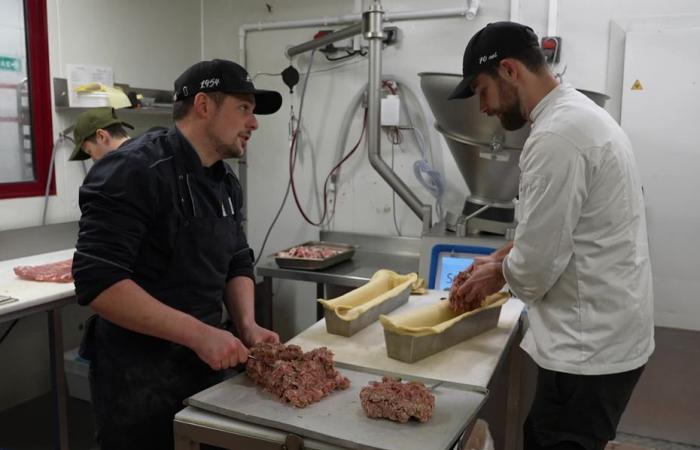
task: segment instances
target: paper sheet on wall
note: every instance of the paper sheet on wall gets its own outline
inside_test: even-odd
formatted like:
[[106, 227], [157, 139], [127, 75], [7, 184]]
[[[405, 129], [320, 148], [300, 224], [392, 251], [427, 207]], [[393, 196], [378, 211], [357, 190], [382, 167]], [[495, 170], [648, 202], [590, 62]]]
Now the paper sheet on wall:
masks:
[[105, 95], [104, 100], [105, 104], [96, 104], [96, 99], [91, 96], [81, 96], [75, 90], [77, 87], [94, 82], [100, 83], [106, 86], [113, 87], [114, 81], [112, 68], [103, 66], [68, 64], [67, 69], [68, 74], [67, 80], [69, 95], [69, 106], [74, 107], [82, 107], [109, 106], [109, 100]]

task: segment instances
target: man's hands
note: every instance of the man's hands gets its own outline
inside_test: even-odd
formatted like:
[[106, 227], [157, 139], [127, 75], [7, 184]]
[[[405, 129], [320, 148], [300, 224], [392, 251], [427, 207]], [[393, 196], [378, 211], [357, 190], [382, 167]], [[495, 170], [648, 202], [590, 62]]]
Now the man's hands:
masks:
[[449, 300], [451, 309], [455, 312], [463, 312], [469, 309], [474, 309], [474, 305], [480, 305], [485, 298], [501, 289], [505, 283], [502, 267], [503, 261], [513, 247], [514, 242], [510, 241], [490, 255], [482, 257], [475, 258], [474, 263], [465, 271], [461, 273], [456, 277], [450, 292]]
[[476, 257], [472, 265], [467, 269], [467, 273], [471, 274], [476, 270], [483, 266], [487, 264], [496, 263], [501, 263], [501, 261], [493, 254], [481, 257]]
[[505, 283], [505, 281], [502, 271], [502, 263], [495, 258], [489, 257], [477, 258], [474, 263], [467, 271], [468, 277], [461, 285], [453, 287], [450, 292], [450, 306], [453, 311], [458, 312], [469, 310], [469, 305], [474, 305], [479, 304], [488, 296], [499, 291]]
[[248, 356], [248, 350], [241, 341], [228, 331], [224, 330], [208, 325], [204, 325], [204, 329], [197, 336], [191, 347], [192, 350], [196, 352], [200, 359], [206, 363], [214, 370], [222, 370], [233, 367], [241, 363], [246, 363]]
[[250, 346], [263, 342], [268, 343], [279, 343], [279, 338], [278, 334], [270, 330], [264, 328], [253, 322], [251, 325], [241, 330], [241, 336], [244, 342]]
[[260, 342], [268, 342], [275, 343], [280, 341], [277, 334], [254, 323], [240, 331], [243, 342], [227, 331], [205, 324], [202, 332], [197, 334], [191, 348], [198, 356], [214, 370], [222, 370], [230, 368], [247, 361], [249, 352], [243, 341], [249, 345], [253, 345]]

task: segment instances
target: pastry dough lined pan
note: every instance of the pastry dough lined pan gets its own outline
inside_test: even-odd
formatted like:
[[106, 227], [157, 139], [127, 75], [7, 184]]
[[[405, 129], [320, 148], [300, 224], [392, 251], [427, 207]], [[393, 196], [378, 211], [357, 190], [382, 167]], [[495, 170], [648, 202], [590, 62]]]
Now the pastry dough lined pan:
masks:
[[390, 329], [384, 328], [385, 343], [388, 357], [407, 363], [413, 363], [496, 327], [498, 323], [503, 302], [499, 302], [498, 306], [487, 307], [473, 313], [438, 333], [419, 335], [400, 334]]

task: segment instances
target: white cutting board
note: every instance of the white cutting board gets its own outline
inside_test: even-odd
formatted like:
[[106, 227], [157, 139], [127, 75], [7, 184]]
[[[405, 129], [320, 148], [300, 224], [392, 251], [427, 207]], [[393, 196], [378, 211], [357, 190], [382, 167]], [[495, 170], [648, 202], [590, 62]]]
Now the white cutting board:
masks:
[[[387, 356], [382, 325], [377, 321], [350, 337], [335, 335], [326, 332], [325, 320], [321, 320], [289, 341], [288, 344], [297, 344], [305, 351], [324, 346], [333, 351], [335, 361], [349, 367], [366, 368], [384, 373], [388, 373], [440, 380], [473, 387], [486, 388], [499, 362], [504, 356], [517, 329], [524, 304], [519, 300], [511, 297], [503, 306], [497, 327], [417, 362], [407, 363], [392, 359]], [[407, 304], [395, 310], [389, 315], [397, 314], [437, 302], [448, 294], [443, 291], [431, 290], [425, 295], [412, 295]]]
[[0, 315], [28, 308], [75, 295], [74, 283], [43, 282], [24, 280], [16, 276], [13, 270], [15, 266], [39, 265], [62, 261], [73, 257], [75, 249], [68, 249], [59, 251], [8, 260], [0, 261], [0, 294], [18, 298], [17, 302], [0, 305]]
[[370, 380], [379, 381], [379, 376], [349, 369], [339, 370], [352, 381], [348, 390], [333, 392], [319, 402], [304, 408], [297, 408], [282, 403], [271, 394], [258, 387], [243, 373], [199, 393], [188, 399], [187, 403], [191, 406], [239, 420], [297, 434], [301, 436], [351, 449], [394, 450], [448, 450], [459, 437], [468, 423], [474, 418], [486, 397], [484, 393], [438, 386], [432, 391], [436, 398], [436, 404], [432, 418], [426, 423], [411, 421], [403, 424], [383, 419], [370, 419], [364, 414], [360, 402], [359, 393], [362, 387], [368, 385]]

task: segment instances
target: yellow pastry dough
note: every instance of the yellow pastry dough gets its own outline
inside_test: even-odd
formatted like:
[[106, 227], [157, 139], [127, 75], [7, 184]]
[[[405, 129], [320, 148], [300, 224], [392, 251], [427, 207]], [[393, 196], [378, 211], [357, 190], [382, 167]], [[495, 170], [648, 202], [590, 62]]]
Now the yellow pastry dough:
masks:
[[442, 333], [447, 329], [455, 324], [468, 317], [477, 314], [483, 310], [500, 306], [506, 302], [510, 297], [507, 292], [499, 292], [484, 299], [480, 308], [460, 314], [452, 311], [449, 306], [449, 301], [445, 300], [431, 305], [401, 314], [392, 316], [380, 315], [379, 320], [385, 329], [398, 334], [418, 337], [423, 336]]
[[325, 309], [333, 311], [341, 319], [347, 321], [355, 320], [361, 315], [373, 307], [397, 295], [407, 288], [413, 285], [418, 279], [417, 273], [412, 273], [405, 275], [400, 275], [395, 272], [383, 269], [376, 272], [366, 284], [343, 295], [331, 300], [318, 299]]
[[419, 277], [412, 285], [412, 289], [411, 294], [414, 295], [421, 295], [426, 294], [428, 290], [426, 284], [425, 279]]

